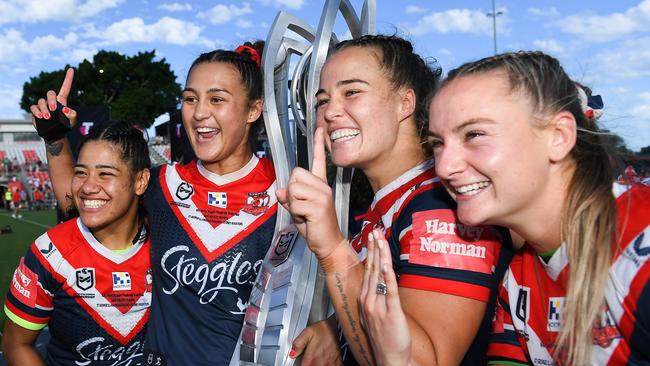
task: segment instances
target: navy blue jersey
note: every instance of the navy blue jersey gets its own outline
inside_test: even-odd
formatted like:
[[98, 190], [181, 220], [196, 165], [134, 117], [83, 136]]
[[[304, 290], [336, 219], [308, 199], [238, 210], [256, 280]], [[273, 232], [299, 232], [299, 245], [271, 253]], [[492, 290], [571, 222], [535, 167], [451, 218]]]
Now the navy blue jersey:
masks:
[[80, 219], [72, 219], [53, 228], [38, 238], [32, 245], [14, 273], [4, 308], [7, 317], [23, 328], [37, 331], [48, 325], [52, 338], [47, 346], [46, 361], [48, 365], [63, 365], [133, 366], [142, 364], [144, 329], [150, 313], [151, 295], [151, 282], [149, 244], [144, 230], [136, 244], [125, 251], [117, 253], [103, 246], [82, 223]]
[[152, 310], [145, 346], [145, 365], [223, 365], [229, 362], [239, 336], [251, 289], [273, 237], [277, 207], [275, 177], [272, 165], [268, 160], [254, 157], [239, 171], [222, 176], [209, 172], [198, 162], [181, 165], [164, 166], [156, 171], [144, 198], [150, 222], [152, 246], [152, 265], [154, 281]]
[[[490, 227], [469, 227], [459, 222], [455, 213], [456, 205], [436, 176], [432, 160], [428, 161], [409, 170], [377, 192], [363, 220], [362, 229], [351, 241], [352, 246], [360, 253], [360, 259], [365, 259], [367, 236], [375, 228], [382, 229], [390, 246], [394, 268], [399, 286], [471, 298], [488, 303], [487, 311], [478, 333], [463, 362], [468, 365], [481, 364], [484, 360], [498, 282], [505, 271], [512, 255], [512, 247], [506, 230]], [[351, 352], [344, 347], [345, 364], [353, 364]]]

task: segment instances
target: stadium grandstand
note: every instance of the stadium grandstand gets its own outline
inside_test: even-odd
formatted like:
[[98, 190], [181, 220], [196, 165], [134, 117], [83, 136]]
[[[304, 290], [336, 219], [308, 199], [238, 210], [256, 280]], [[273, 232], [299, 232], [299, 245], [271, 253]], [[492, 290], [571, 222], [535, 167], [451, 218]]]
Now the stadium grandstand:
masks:
[[[28, 115], [23, 119], [0, 119], [0, 192], [2, 198], [0, 207], [6, 207], [5, 192], [10, 187], [21, 187], [27, 194], [27, 199], [21, 203], [21, 209], [37, 209], [53, 207], [55, 202], [51, 187], [51, 183], [47, 168], [47, 161], [44, 143], [37, 134]], [[160, 136], [149, 137], [149, 148], [151, 161], [154, 166], [171, 163], [171, 150], [168, 138]]]

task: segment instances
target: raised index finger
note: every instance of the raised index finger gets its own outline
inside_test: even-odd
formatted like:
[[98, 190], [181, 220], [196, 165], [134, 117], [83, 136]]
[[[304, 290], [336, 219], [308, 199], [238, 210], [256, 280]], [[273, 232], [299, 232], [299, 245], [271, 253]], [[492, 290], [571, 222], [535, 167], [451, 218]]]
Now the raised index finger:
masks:
[[324, 142], [324, 136], [323, 129], [324, 128], [320, 127], [316, 129], [314, 137], [314, 145], [313, 149], [314, 155], [312, 164], [311, 173], [323, 180], [325, 182], [327, 182], [326, 167], [326, 156]]
[[59, 91], [57, 95], [57, 99], [62, 105], [67, 105], [67, 99], [69, 95], [71, 88], [74, 75], [74, 68], [68, 68], [63, 82]]

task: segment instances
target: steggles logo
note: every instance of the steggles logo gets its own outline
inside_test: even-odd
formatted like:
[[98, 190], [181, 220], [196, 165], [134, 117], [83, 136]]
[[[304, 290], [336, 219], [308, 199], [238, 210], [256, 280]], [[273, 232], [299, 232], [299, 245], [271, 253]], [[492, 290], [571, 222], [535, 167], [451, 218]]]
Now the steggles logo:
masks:
[[[188, 246], [180, 245], [168, 249], [161, 259], [161, 265], [164, 273], [172, 280], [173, 284], [171, 288], [163, 288], [163, 292], [168, 295], [173, 295], [180, 286], [192, 286], [196, 284], [199, 289], [197, 293], [199, 297], [199, 304], [207, 304], [213, 301], [221, 291], [227, 291], [237, 294], [241, 285], [254, 283], [256, 276], [262, 265], [263, 260], [258, 260], [254, 264], [246, 260], [240, 262], [242, 256], [241, 252], [237, 253], [230, 263], [223, 262], [198, 264], [195, 257], [185, 257], [190, 250]], [[238, 315], [241, 310], [227, 310]]]

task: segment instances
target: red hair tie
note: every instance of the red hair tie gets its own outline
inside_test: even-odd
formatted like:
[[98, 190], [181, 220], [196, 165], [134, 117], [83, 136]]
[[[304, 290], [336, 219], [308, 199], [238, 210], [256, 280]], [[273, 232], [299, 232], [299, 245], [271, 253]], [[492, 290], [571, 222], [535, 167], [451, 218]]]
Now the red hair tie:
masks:
[[258, 52], [252, 47], [247, 45], [243, 45], [238, 47], [237, 47], [234, 52], [241, 55], [244, 54], [244, 51], [247, 50], [250, 57], [257, 65], [259, 68], [261, 65], [261, 61]]

